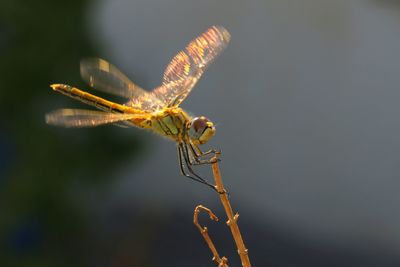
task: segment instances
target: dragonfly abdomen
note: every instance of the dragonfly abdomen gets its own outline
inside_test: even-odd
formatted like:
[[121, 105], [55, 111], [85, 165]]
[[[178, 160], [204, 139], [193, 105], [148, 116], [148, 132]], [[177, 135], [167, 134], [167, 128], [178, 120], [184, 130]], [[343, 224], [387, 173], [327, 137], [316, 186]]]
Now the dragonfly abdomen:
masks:
[[68, 85], [62, 84], [54, 84], [50, 87], [56, 91], [72, 98], [84, 103], [95, 107], [101, 110], [114, 113], [143, 113], [142, 111], [138, 110], [113, 102], [104, 99], [83, 91], [77, 88]]

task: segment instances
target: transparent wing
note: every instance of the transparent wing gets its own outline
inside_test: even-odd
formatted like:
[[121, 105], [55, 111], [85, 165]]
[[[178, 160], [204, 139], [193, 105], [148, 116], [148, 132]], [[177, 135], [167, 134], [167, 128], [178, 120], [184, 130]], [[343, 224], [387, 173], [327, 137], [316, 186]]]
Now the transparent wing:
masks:
[[[161, 105], [161, 101], [151, 94], [132, 82], [116, 67], [103, 59], [95, 58], [89, 58], [81, 60], [80, 67], [81, 77], [92, 87], [98, 90], [130, 99], [137, 99], [134, 101], [130, 101], [132, 107], [149, 111], [153, 108], [150, 104], [151, 102], [154, 106]], [[147, 100], [147, 104], [142, 104], [139, 99]]]
[[166, 68], [164, 73], [162, 86], [155, 88], [152, 92], [152, 94], [163, 102], [165, 106], [178, 106], [187, 96], [205, 70], [224, 49], [228, 44], [230, 40], [230, 34], [226, 29], [220, 26], [213, 26], [189, 43], [184, 51], [180, 51], [172, 60]]
[[46, 114], [46, 123], [53, 125], [61, 126], [66, 127], [92, 127], [105, 124], [120, 122], [128, 120], [133, 118], [138, 115], [132, 114], [122, 114], [109, 113], [98, 111], [87, 110], [75, 109], [59, 109]]

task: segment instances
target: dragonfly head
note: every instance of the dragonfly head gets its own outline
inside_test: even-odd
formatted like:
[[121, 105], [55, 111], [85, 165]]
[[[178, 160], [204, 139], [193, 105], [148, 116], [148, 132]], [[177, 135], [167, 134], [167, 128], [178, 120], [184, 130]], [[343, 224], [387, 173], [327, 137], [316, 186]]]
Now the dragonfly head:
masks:
[[188, 133], [189, 137], [194, 144], [202, 144], [207, 143], [209, 139], [215, 135], [215, 127], [213, 123], [210, 120], [203, 116], [199, 117], [197, 117], [192, 119], [188, 126]]

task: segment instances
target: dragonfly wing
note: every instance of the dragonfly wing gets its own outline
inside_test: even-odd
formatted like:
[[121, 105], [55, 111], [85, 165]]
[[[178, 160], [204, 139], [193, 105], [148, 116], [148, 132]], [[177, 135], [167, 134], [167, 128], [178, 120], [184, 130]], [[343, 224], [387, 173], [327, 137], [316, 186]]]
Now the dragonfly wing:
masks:
[[230, 40], [230, 34], [226, 29], [220, 26], [213, 26], [189, 43], [184, 51], [180, 51], [172, 60], [166, 68], [164, 73], [162, 86], [155, 88], [152, 92], [152, 94], [163, 101], [166, 106], [178, 106], [188, 95], [205, 70], [224, 49], [228, 44]]
[[121, 122], [135, 118], [137, 116], [136, 114], [114, 113], [109, 113], [98, 111], [75, 109], [59, 109], [46, 114], [46, 123], [53, 125], [68, 127], [92, 127], [100, 125]]
[[[160, 103], [160, 100], [131, 81], [116, 67], [103, 59], [95, 58], [82, 59], [80, 65], [80, 70], [82, 78], [92, 87], [98, 90], [130, 99], [146, 99], [155, 103]], [[145, 108], [140, 105], [139, 101], [135, 101], [135, 108]]]

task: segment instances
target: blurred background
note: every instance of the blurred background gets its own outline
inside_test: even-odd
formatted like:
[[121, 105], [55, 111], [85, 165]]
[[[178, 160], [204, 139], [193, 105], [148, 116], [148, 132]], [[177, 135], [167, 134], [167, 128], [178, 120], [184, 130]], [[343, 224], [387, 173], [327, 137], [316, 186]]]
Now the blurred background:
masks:
[[[225, 216], [216, 194], [206, 187], [180, 176], [174, 144], [147, 132], [110, 126], [82, 129], [64, 129], [45, 125], [44, 114], [58, 108], [88, 108], [82, 104], [51, 91], [49, 83], [67, 83], [90, 91], [79, 77], [79, 59], [93, 56], [104, 58], [116, 65], [134, 81], [148, 90], [160, 84], [163, 70], [171, 58], [191, 40], [212, 25], [223, 25], [231, 32], [231, 44], [206, 72], [182, 107], [197, 115], [205, 115], [217, 123], [217, 135], [208, 146], [222, 149], [223, 160], [220, 166], [225, 184], [231, 194], [232, 206], [241, 214], [239, 223], [254, 266], [400, 266], [400, 104], [400, 2], [393, 0], [329, 0], [178, 1], [145, 0], [53, 1], [1, 0], [0, 5], [0, 130], [0, 266], [26, 267], [31, 266], [216, 266], [211, 261], [211, 254], [199, 233], [192, 223], [193, 209], [199, 203], [211, 208], [221, 219], [220, 223], [212, 222], [204, 215], [200, 221], [208, 226], [220, 254], [229, 257], [230, 266], [241, 266], [229, 230], [224, 223]], [[207, 167], [197, 170], [211, 180], [211, 172]]]

